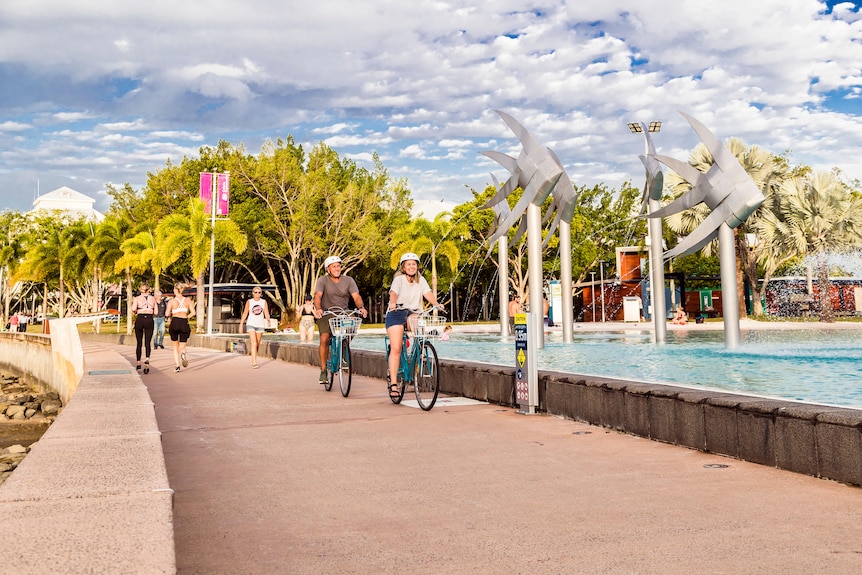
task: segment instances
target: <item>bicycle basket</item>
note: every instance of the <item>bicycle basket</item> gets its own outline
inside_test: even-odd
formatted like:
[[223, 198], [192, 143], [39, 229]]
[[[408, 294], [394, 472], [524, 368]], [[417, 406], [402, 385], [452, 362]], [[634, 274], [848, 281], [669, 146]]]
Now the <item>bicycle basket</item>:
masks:
[[329, 319], [330, 328], [332, 335], [339, 337], [352, 336], [356, 335], [362, 323], [362, 319], [358, 317], [346, 316], [338, 316]]
[[417, 337], [428, 339], [436, 339], [443, 335], [446, 324], [446, 320], [444, 317], [422, 316], [408, 318], [410, 330]]

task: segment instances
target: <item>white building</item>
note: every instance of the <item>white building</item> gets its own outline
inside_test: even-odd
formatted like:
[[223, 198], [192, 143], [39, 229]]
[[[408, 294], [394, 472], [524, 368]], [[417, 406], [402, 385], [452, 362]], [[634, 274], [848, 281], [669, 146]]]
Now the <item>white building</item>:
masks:
[[74, 219], [81, 217], [100, 223], [104, 218], [103, 214], [94, 209], [95, 199], [64, 186], [38, 197], [33, 203], [34, 207], [30, 213], [42, 211], [47, 212], [64, 212]]

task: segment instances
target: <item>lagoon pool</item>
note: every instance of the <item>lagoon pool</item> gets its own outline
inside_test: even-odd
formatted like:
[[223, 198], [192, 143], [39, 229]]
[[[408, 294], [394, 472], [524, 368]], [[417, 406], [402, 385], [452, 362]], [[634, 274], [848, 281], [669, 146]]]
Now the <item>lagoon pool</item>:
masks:
[[[615, 332], [575, 332], [573, 343], [565, 344], [560, 333], [548, 334], [544, 349], [538, 351], [538, 368], [648, 382], [680, 384], [776, 398], [862, 409], [862, 330], [743, 330], [739, 348], [726, 350], [722, 331], [669, 331], [667, 344], [657, 345], [650, 330], [632, 329]], [[447, 341], [434, 341], [439, 357], [515, 366], [514, 338], [488, 334], [456, 334]], [[360, 333], [351, 344], [358, 349], [383, 350], [383, 336]]]

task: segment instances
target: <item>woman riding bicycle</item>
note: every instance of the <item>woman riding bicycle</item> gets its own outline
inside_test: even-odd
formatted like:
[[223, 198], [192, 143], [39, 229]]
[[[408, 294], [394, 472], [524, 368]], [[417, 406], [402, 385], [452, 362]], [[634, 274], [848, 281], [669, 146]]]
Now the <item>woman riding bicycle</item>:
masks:
[[396, 397], [400, 393], [397, 383], [391, 382], [391, 374], [398, 375], [405, 326], [410, 316], [421, 313], [423, 297], [435, 307], [442, 308], [438, 303], [435, 296], [426, 280], [419, 272], [419, 257], [415, 253], [409, 252], [400, 256], [399, 273], [393, 280], [389, 293], [390, 297], [387, 313], [385, 319], [385, 327], [391, 346], [388, 362], [387, 384], [390, 396]]

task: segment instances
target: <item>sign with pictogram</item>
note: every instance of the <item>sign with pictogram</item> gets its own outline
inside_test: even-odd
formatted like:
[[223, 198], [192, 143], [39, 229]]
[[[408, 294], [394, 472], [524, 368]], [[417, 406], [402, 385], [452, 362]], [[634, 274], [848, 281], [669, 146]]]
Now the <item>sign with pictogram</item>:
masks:
[[536, 403], [537, 385], [536, 350], [530, 346], [530, 323], [535, 320], [535, 315], [531, 313], [515, 314], [514, 323], [516, 374], [515, 385], [515, 403], [519, 405], [521, 413], [534, 413]]

